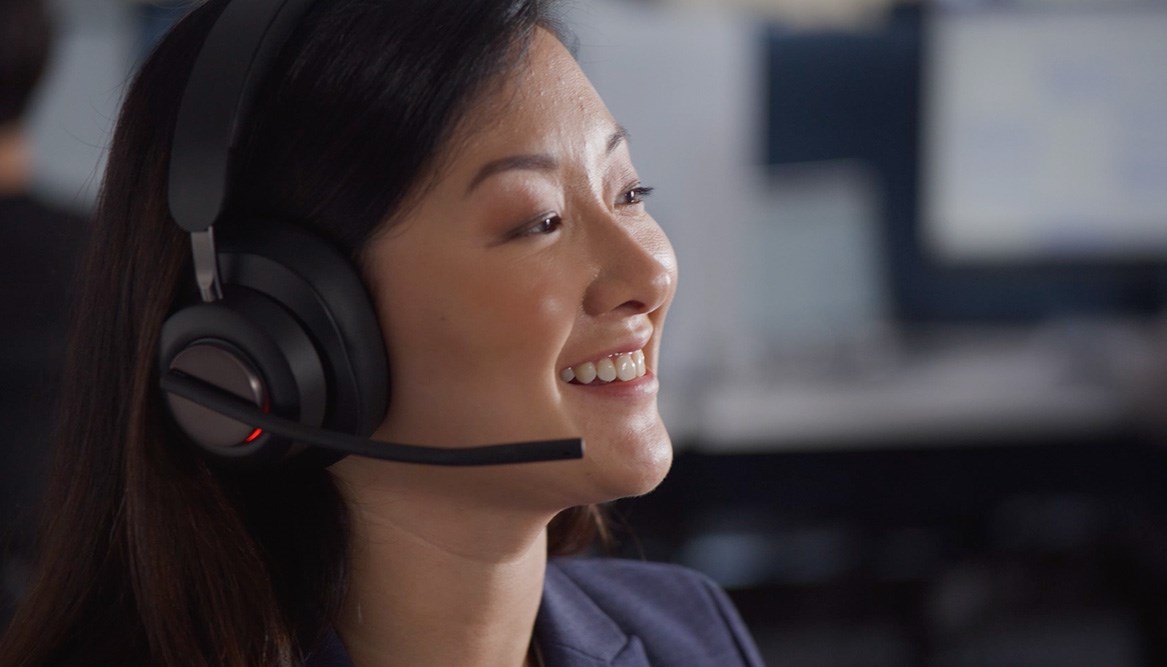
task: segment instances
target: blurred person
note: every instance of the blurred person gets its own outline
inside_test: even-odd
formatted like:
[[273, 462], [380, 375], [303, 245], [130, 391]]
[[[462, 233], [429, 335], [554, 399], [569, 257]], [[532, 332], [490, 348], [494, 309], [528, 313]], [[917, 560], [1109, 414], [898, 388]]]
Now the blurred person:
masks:
[[53, 419], [55, 390], [62, 368], [70, 281], [83, 224], [76, 217], [41, 200], [30, 191], [32, 153], [25, 126], [29, 104], [46, 68], [52, 44], [51, 20], [41, 0], [3, 0], [0, 4], [0, 628], [5, 623], [24, 584], [31, 548], [31, 518], [42, 487], [44, 461]]
[[[677, 277], [673, 248], [644, 205], [648, 194], [631, 161], [627, 132], [617, 124], [562, 42], [550, 4], [541, 0], [320, 0], [308, 5], [259, 71], [251, 109], [230, 121], [232, 142], [191, 138], [192, 122], [223, 109], [209, 98], [248, 64], [225, 55], [275, 15], [248, 16], [261, 0], [209, 0], [178, 23], [146, 61], [127, 94], [114, 137], [84, 270], [59, 447], [37, 578], [0, 643], [0, 665], [94, 664], [531, 667], [760, 665], [758, 653], [726, 594], [705, 577], [676, 566], [581, 556], [604, 530], [599, 504], [653, 490], [670, 468], [673, 448], [656, 406], [659, 345]], [[401, 441], [460, 460], [483, 442], [519, 442], [579, 435], [588, 443], [583, 459], [477, 467], [421, 466], [376, 456]], [[364, 456], [328, 457], [277, 439], [283, 413], [340, 437], [373, 437]], [[224, 182], [175, 178], [212, 145], [231, 146]], [[212, 225], [190, 224], [219, 186]], [[240, 468], [242, 455], [263, 459]]]

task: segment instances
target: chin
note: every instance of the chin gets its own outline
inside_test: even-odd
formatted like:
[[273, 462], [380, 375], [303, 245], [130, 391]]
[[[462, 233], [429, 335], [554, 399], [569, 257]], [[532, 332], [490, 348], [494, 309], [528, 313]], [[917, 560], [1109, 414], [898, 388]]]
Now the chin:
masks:
[[655, 489], [665, 478], [672, 464], [673, 452], [671, 440], [663, 424], [657, 422], [652, 428], [602, 440], [598, 436], [591, 438], [585, 437], [585, 459], [589, 461], [588, 469], [589, 477], [598, 487], [595, 497], [588, 503], [602, 503], [622, 498], [644, 495]]

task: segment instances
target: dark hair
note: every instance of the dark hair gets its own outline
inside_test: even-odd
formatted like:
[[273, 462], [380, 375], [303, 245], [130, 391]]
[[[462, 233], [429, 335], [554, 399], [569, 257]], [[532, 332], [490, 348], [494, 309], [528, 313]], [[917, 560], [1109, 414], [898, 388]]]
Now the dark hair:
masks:
[[[258, 474], [216, 469], [171, 436], [157, 388], [155, 360], [159, 329], [170, 308], [191, 288], [187, 238], [170, 220], [165, 202], [167, 165], [177, 108], [194, 56], [226, 0], [210, 0], [178, 23], [143, 65], [127, 95], [113, 141], [86, 264], [49, 501], [46, 505], [38, 575], [0, 646], [0, 665], [77, 664], [296, 665], [334, 619], [346, 587], [347, 511], [328, 472], [289, 467]], [[544, 0], [334, 0], [315, 4], [277, 58], [243, 134], [249, 138], [232, 165], [232, 207], [300, 221], [358, 262], [365, 242], [419, 190], [467, 109], [508, 71], [519, 65], [537, 26], [554, 27]], [[551, 553], [584, 548], [595, 533], [597, 508], [570, 509], [551, 522]]]
[[52, 41], [51, 24], [42, 0], [4, 0], [0, 5], [0, 127], [23, 118], [33, 93], [43, 74], [49, 57]]

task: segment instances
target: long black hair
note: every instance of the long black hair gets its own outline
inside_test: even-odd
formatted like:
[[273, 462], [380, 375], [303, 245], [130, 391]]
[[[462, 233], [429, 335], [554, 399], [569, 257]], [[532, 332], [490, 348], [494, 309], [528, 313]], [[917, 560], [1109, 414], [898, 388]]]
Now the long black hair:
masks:
[[[109, 156], [86, 265], [64, 396], [58, 451], [45, 517], [38, 574], [0, 646], [0, 665], [88, 664], [297, 665], [333, 619], [346, 590], [347, 513], [328, 471], [290, 468], [256, 474], [220, 471], [170, 437], [156, 382], [156, 348], [160, 327], [170, 309], [191, 287], [187, 238], [167, 215], [166, 173], [177, 108], [196, 52], [227, 0], [212, 0], [194, 10], [166, 36], [140, 70], [127, 93]], [[360, 264], [364, 244], [420, 192], [466, 111], [522, 60], [537, 27], [558, 30], [545, 0], [330, 0], [315, 3], [277, 59], [244, 126], [245, 143], [231, 166], [230, 206], [263, 216], [298, 220]], [[552, 552], [579, 548], [589, 540], [597, 510], [578, 508], [556, 518], [551, 527]]]

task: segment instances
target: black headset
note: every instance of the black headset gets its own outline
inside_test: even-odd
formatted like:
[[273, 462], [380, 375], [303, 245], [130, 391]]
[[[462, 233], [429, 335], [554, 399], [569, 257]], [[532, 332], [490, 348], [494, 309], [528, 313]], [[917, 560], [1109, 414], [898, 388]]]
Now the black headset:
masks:
[[[178, 308], [163, 324], [159, 347], [159, 380], [176, 427], [218, 463], [253, 466], [292, 461], [325, 466], [348, 454], [434, 465], [483, 465], [581, 458], [583, 442], [573, 439], [455, 448], [397, 444], [366, 439], [383, 420], [388, 403], [388, 371], [383, 339], [372, 303], [353, 265], [338, 250], [303, 227], [288, 221], [257, 219], [226, 209], [228, 163], [259, 85], [274, 58], [314, 0], [237, 0], [228, 3], [208, 34], [194, 64], [178, 112], [169, 170], [169, 208], [174, 221], [191, 236], [194, 271], [202, 302]], [[225, 230], [220, 244], [215, 237], [215, 227]]]

